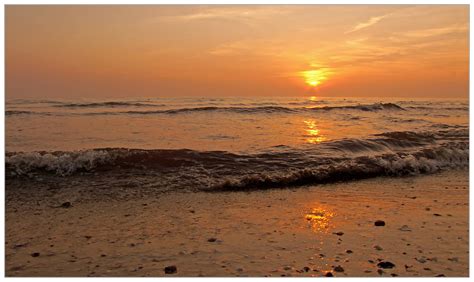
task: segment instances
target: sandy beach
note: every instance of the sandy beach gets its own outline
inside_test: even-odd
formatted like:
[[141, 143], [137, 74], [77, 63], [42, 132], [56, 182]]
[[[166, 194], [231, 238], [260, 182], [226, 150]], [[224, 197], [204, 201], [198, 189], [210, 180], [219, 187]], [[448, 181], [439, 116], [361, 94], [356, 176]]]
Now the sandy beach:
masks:
[[455, 170], [430, 175], [399, 178], [377, 178], [360, 181], [287, 189], [274, 189], [261, 191], [212, 193], [206, 192], [167, 193], [139, 195], [129, 192], [131, 188], [117, 187], [115, 194], [87, 197], [71, 192], [80, 188], [80, 181], [68, 191], [59, 189], [46, 191], [30, 185], [7, 184], [6, 219], [6, 276], [323, 276], [327, 275], [356, 277], [367, 276], [432, 276], [468, 277], [468, 170]]

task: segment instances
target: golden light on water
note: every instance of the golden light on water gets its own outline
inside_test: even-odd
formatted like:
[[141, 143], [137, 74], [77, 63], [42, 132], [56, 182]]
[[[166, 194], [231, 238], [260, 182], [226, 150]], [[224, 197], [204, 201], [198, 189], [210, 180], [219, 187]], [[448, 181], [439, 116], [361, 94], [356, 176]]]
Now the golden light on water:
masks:
[[316, 207], [318, 208], [314, 208], [309, 212], [305, 214], [305, 218], [308, 222], [310, 225], [312, 230], [316, 232], [323, 232], [327, 231], [330, 226], [332, 217], [336, 214], [328, 210], [321, 207]]
[[320, 130], [318, 128], [315, 120], [304, 120], [305, 125], [306, 125], [305, 129], [307, 138], [306, 141], [311, 144], [316, 144], [326, 140], [326, 138], [320, 134]]

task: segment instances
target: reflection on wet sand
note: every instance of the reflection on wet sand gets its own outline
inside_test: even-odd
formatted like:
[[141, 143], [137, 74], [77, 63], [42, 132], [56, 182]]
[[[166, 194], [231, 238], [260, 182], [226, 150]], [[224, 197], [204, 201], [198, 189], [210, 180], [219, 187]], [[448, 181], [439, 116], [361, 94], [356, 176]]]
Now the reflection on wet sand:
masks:
[[308, 222], [310, 224], [311, 228], [314, 232], [327, 232], [331, 224], [331, 220], [335, 214], [335, 213], [331, 211], [321, 207], [318, 207], [314, 208], [309, 212], [305, 214], [305, 218]]
[[305, 129], [307, 138], [306, 141], [311, 144], [316, 144], [326, 140], [326, 138], [320, 134], [320, 130], [317, 127], [316, 121], [314, 120], [303, 120], [306, 125]]

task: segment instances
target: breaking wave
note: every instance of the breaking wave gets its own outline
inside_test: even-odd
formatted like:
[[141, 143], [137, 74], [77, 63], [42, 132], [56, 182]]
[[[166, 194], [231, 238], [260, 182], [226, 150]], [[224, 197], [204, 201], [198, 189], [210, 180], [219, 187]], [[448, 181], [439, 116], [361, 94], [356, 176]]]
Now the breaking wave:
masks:
[[[156, 110], [138, 110], [118, 111], [96, 112], [75, 112], [69, 114], [76, 115], [147, 115], [168, 114], [172, 115], [177, 114], [195, 113], [202, 112], [225, 112], [247, 114], [256, 114], [263, 113], [267, 114], [276, 113], [293, 113], [326, 111], [345, 110], [351, 110], [375, 112], [387, 110], [394, 111], [404, 111], [405, 109], [397, 104], [389, 103], [373, 103], [375, 104], [336, 106], [312, 107], [296, 107], [274, 106], [254, 106], [248, 107], [230, 106], [214, 106], [196, 107]], [[128, 107], [151, 107], [166, 106], [162, 104], [130, 103], [122, 102], [106, 102], [102, 103], [91, 103], [83, 104], [79, 103], [54, 105], [54, 107], [69, 108], [77, 108]], [[5, 115], [37, 114], [38, 115], [63, 115], [68, 114], [62, 112], [58, 113], [33, 111], [22, 111], [8, 110]]]
[[382, 176], [398, 176], [424, 174], [452, 168], [466, 168], [469, 163], [469, 151], [468, 128], [426, 132], [388, 132], [372, 136], [366, 139], [347, 139], [325, 142], [313, 147], [277, 149], [257, 154], [236, 154], [224, 151], [164, 150], [150, 150], [119, 148], [108, 148], [68, 152], [11, 152], [6, 154], [6, 177], [28, 178], [37, 175], [55, 175], [65, 177], [74, 175], [110, 173], [120, 175], [132, 175], [138, 171], [153, 179], [157, 173], [171, 175], [165, 183], [160, 179], [164, 187], [174, 187], [186, 182], [190, 190], [221, 191], [232, 191], [287, 187], [347, 181]]

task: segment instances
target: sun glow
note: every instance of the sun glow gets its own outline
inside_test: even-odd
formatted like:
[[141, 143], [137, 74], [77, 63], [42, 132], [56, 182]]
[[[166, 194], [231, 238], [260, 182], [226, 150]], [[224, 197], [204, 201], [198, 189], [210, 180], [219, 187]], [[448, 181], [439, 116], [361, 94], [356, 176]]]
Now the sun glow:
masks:
[[304, 79], [306, 84], [307, 84], [312, 87], [315, 87], [320, 85], [325, 81], [326, 81], [332, 72], [329, 69], [325, 68], [321, 68], [319, 69], [313, 70], [309, 70], [300, 72], [300, 77], [301, 75]]

